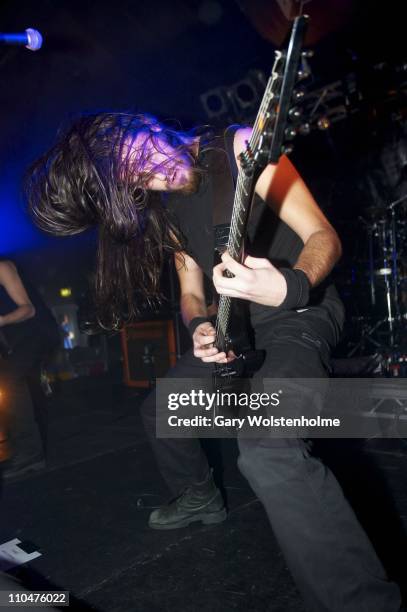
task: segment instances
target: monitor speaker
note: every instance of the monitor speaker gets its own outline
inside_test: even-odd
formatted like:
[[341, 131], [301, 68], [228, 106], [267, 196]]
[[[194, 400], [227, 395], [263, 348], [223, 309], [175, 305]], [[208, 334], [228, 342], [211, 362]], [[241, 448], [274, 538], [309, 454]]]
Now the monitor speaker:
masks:
[[124, 327], [121, 332], [121, 337], [124, 371], [124, 381], [127, 386], [146, 388], [153, 386], [156, 378], [164, 377], [170, 367], [174, 366], [176, 362], [176, 347], [173, 320], [141, 321]]

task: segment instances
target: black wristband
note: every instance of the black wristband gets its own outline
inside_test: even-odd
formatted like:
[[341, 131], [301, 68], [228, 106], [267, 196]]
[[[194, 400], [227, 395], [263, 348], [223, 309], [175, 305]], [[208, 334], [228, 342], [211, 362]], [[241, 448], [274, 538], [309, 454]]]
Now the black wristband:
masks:
[[213, 317], [194, 317], [190, 322], [188, 325], [188, 330], [191, 337], [192, 338], [195, 331], [198, 326], [203, 323], [211, 323], [213, 326], [214, 322]]
[[281, 268], [279, 270], [283, 275], [287, 284], [287, 293], [285, 298], [281, 305], [277, 308], [287, 310], [291, 309], [302, 308], [308, 304], [311, 285], [306, 273], [299, 269]]

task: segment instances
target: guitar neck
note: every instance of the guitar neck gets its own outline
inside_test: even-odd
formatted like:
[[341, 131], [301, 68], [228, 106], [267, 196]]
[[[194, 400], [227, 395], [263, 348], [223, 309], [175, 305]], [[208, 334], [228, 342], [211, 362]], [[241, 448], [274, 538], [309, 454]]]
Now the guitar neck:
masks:
[[[250, 141], [248, 145], [248, 151], [258, 151], [255, 155], [256, 164], [252, 164], [250, 159], [245, 160], [241, 159], [236, 185], [227, 250], [234, 260], [241, 262], [244, 254], [244, 242], [256, 183], [266, 163], [266, 158], [261, 149], [262, 132], [264, 125], [264, 119], [273, 97], [273, 86], [278, 76], [276, 68], [281, 59], [281, 53], [276, 51], [276, 58], [271, 75], [267, 84], [261, 105], [254, 124]], [[231, 309], [231, 298], [227, 296], [220, 296], [216, 325], [216, 337], [215, 344], [221, 350], [227, 350], [228, 341], [227, 332], [230, 323]], [[263, 165], [259, 156], [263, 157]]]
[[[308, 18], [304, 15], [295, 19], [287, 52], [276, 51], [274, 64], [253, 127], [251, 136], [246, 148], [239, 156], [240, 163], [235, 193], [229, 238], [227, 248], [229, 253], [236, 261], [241, 262], [244, 255], [244, 241], [256, 184], [260, 175], [268, 163], [277, 163], [282, 153], [293, 90], [298, 74], [298, 67], [301, 57], [302, 45]], [[218, 309], [215, 345], [222, 351], [227, 351], [229, 347], [228, 330], [231, 312], [231, 297], [221, 295]], [[232, 276], [227, 270], [225, 276]]]

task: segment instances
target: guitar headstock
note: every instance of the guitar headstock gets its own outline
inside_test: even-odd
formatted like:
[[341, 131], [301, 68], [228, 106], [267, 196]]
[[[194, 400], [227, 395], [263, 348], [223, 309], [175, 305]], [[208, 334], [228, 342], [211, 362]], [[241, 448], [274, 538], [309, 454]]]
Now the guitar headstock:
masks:
[[240, 161], [242, 169], [245, 174], [252, 174], [256, 172], [261, 172], [268, 163], [276, 163], [282, 154], [291, 152], [293, 139], [303, 129], [303, 124], [301, 104], [305, 96], [305, 90], [300, 86], [302, 82], [309, 78], [311, 72], [308, 60], [313, 55], [313, 51], [302, 51], [302, 44], [308, 19], [306, 15], [295, 19], [287, 51], [276, 51], [274, 64], [271, 73], [256, 120], [253, 127], [252, 135], [245, 149], [240, 156]]

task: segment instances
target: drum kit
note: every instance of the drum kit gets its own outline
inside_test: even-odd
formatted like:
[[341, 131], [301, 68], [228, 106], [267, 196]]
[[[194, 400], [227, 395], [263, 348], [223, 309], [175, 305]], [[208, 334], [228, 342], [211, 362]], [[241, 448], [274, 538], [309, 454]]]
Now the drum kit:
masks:
[[351, 293], [353, 304], [352, 325], [358, 329], [357, 341], [349, 345], [348, 357], [370, 353], [380, 354], [382, 358], [382, 373], [394, 376], [406, 375], [407, 359], [407, 340], [405, 331], [407, 320], [407, 194], [386, 206], [368, 207], [360, 219], [364, 228], [364, 238], [359, 246], [359, 254], [354, 258], [351, 274], [354, 289]]

